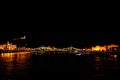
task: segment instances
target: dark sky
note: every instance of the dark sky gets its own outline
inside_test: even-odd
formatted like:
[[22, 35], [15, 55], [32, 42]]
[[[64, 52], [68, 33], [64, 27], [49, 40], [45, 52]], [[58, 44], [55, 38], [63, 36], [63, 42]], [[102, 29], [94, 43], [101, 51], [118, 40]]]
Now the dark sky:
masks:
[[59, 47], [67, 47], [73, 45], [71, 46], [80, 47], [87, 47], [95, 45], [100, 45], [107, 44], [116, 43], [114, 44], [118, 43], [119, 45], [119, 40], [120, 40], [119, 36], [119, 32], [115, 31], [116, 32], [108, 31], [100, 31], [102, 32], [98, 31], [90, 30], [89, 32], [84, 30], [84, 31], [77, 30], [75, 31], [61, 31], [55, 30], [57, 31], [39, 30], [34, 31], [36, 30], [29, 31], [29, 30], [27, 31], [20, 31], [14, 32], [16, 31], [4, 32], [0, 32], [1, 33], [0, 36], [1, 43], [8, 41], [14, 42], [13, 38], [18, 38], [23, 36], [26, 35], [26, 39], [28, 43], [28, 46], [31, 47], [37, 47], [42, 45], [49, 46], [49, 45]]
[[14, 9], [12, 8], [7, 8], [3, 10], [1, 17], [1, 21], [0, 38], [0, 43], [3, 43], [10, 40], [10, 41], [14, 41], [12, 39], [16, 37], [20, 37], [24, 35], [28, 36], [27, 37], [28, 46], [33, 47], [35, 47], [43, 45], [47, 46], [49, 45], [59, 47], [67, 47], [73, 45], [71, 46], [80, 47], [85, 47], [93, 45], [103, 44], [118, 43], [119, 45], [120, 37], [119, 39], [120, 34], [119, 29], [119, 20], [118, 10], [116, 10], [111, 7], [103, 7], [105, 8], [97, 7], [87, 7], [83, 6], [79, 8], [67, 7], [62, 8], [60, 7], [55, 8], [57, 7], [38, 8], [26, 7], [21, 9], [21, 8]]

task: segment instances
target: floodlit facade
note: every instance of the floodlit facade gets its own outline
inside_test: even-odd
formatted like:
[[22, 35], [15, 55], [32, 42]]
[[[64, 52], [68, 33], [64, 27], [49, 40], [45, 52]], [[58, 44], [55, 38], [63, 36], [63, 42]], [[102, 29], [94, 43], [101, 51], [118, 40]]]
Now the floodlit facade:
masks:
[[92, 47], [92, 51], [106, 51], [112, 48], [116, 48], [120, 46], [113, 44], [110, 45], [98, 46], [100, 45], [98, 45], [94, 47]]
[[7, 44], [4, 44], [0, 45], [0, 49], [5, 50], [13, 50], [17, 49], [17, 45], [13, 45], [12, 43], [7, 42]]

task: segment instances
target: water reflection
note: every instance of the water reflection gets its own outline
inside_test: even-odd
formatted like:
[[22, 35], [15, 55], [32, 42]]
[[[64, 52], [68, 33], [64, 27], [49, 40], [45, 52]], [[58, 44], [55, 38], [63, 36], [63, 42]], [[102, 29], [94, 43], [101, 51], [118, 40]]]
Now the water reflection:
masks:
[[44, 54], [36, 53], [28, 53], [22, 52], [20, 53], [1, 53], [0, 55], [0, 80], [4, 80], [2, 78], [8, 77], [7, 78], [6, 80], [11, 79], [9, 80], [13, 79], [10, 77], [13, 77], [17, 80], [20, 78], [22, 78], [19, 80], [23, 80], [24, 78], [24, 76], [28, 78], [29, 77], [37, 77], [41, 76], [38, 74], [45, 72], [60, 72], [80, 72], [82, 76], [83, 75], [87, 75], [96, 77], [96, 75], [100, 75], [103, 74], [103, 75], [115, 73], [115, 70], [117, 74], [118, 70], [120, 73], [120, 55], [115, 54], [111, 55], [90, 55], [76, 56], [69, 54], [53, 54], [49, 53]]
[[105, 56], [98, 55], [94, 56], [93, 60], [94, 58], [93, 62], [94, 60], [94, 65], [95, 69], [97, 72], [100, 71], [110, 71], [108, 70], [113, 71], [115, 71], [117, 69], [118, 59], [118, 55], [115, 54], [111, 55], [103, 55]]
[[98, 56], [96, 56], [94, 58], [95, 64], [95, 68], [98, 72], [102, 67], [102, 57]]
[[22, 52], [18, 52], [20, 53], [1, 53], [0, 56], [0, 77], [2, 75], [6, 76], [4, 75], [12, 76], [22, 74], [22, 72], [25, 72], [26, 68], [30, 65], [28, 65], [30, 57], [30, 54], [28, 53]]

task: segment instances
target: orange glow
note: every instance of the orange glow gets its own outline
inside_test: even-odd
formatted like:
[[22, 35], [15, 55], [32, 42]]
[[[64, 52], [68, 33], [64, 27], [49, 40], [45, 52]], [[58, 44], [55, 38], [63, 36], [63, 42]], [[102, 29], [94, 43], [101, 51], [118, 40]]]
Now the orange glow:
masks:
[[11, 53], [3, 53], [2, 52], [1, 57], [6, 58], [13, 58], [13, 54]]
[[[11, 74], [13, 72], [14, 68], [18, 68], [16, 67], [15, 66], [19, 65], [22, 66], [18, 69], [22, 70], [20, 69], [26, 69], [24, 68], [28, 66], [27, 65], [28, 61], [27, 61], [30, 57], [29, 53], [27, 52], [17, 52], [15, 53], [1, 53], [0, 56], [1, 60], [2, 58], [2, 62], [6, 63], [8, 65], [3, 65], [5, 68], [7, 72], [7, 74]], [[24, 65], [23, 66], [23, 64], [24, 64]]]
[[[8, 60], [13, 59], [15, 57], [15, 55], [17, 55], [17, 58], [21, 58], [24, 59], [25, 58], [25, 56], [28, 52], [17, 52], [17, 53], [3, 53], [1, 55], [2, 58], [7, 58]], [[22, 54], [23, 54], [23, 55]], [[24, 55], [25, 54], [25, 55]], [[21, 55], [22, 55], [22, 56]]]
[[95, 51], [99, 51], [100, 49], [100, 47], [95, 47], [94, 49]]
[[104, 47], [98, 46], [94, 47], [92, 47], [92, 51], [106, 51], [106, 47], [102, 46]]
[[117, 55], [114, 55], [114, 58], [117, 58]]
[[117, 45], [112, 44], [110, 45], [106, 45], [102, 46], [98, 45], [94, 47], [92, 47], [92, 51], [105, 51], [111, 48], [116, 47], [120, 47]]

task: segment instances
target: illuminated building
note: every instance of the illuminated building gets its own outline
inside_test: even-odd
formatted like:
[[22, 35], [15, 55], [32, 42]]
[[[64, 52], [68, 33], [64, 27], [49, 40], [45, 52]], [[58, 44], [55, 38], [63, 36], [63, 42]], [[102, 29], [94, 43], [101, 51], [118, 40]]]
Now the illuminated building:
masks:
[[120, 47], [117, 45], [112, 44], [110, 45], [106, 45], [102, 46], [98, 45], [94, 47], [92, 47], [92, 51], [104, 51], [111, 50], [109, 49]]
[[17, 45], [13, 45], [11, 42], [10, 44], [8, 40], [7, 44], [4, 44], [0, 45], [0, 49], [5, 50], [13, 50], [17, 49]]

